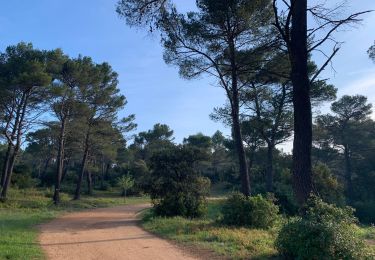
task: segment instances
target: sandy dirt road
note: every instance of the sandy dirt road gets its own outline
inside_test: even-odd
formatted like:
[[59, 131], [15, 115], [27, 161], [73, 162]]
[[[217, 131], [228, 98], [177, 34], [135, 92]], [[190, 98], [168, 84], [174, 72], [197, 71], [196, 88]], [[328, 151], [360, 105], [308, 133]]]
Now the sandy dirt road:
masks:
[[190, 260], [199, 258], [186, 252], [169, 242], [155, 236], [145, 231], [137, 225], [138, 221], [136, 216], [139, 211], [146, 208], [148, 205], [130, 205], [112, 208], [97, 209], [83, 212], [71, 213], [56, 219], [46, 224], [40, 226], [41, 233], [39, 237], [39, 241], [48, 259], [53, 260], [91, 260], [95, 259], [106, 260], [119, 259], [138, 260]]

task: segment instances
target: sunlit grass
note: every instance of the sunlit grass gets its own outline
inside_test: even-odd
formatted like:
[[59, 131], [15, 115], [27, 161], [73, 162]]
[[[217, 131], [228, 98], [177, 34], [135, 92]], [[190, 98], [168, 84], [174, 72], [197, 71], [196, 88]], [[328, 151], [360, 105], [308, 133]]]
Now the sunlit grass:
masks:
[[202, 219], [188, 219], [180, 217], [169, 218], [157, 217], [153, 217], [151, 211], [145, 214], [143, 218], [144, 220], [143, 225], [145, 229], [166, 238], [171, 239], [183, 244], [193, 245], [211, 250], [218, 254], [235, 259], [268, 259], [273, 258], [278, 254], [274, 246], [274, 242], [277, 232], [276, 230], [265, 230], [242, 228], [223, 227], [216, 223], [220, 216], [221, 201], [211, 201], [209, 204], [207, 217]]

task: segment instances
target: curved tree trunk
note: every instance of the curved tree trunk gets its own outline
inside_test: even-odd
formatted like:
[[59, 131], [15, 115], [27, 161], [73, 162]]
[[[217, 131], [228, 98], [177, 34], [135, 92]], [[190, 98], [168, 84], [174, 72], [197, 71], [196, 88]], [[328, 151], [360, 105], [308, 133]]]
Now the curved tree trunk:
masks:
[[8, 145], [7, 151], [4, 158], [4, 162], [3, 166], [1, 180], [0, 185], [0, 190], [4, 187], [7, 174], [9, 165], [11, 151], [12, 147], [10, 143]]
[[21, 107], [18, 109], [14, 128], [12, 136], [16, 136], [16, 143], [14, 147], [13, 151], [10, 156], [10, 159], [8, 167], [5, 178], [5, 181], [1, 192], [0, 199], [2, 201], [6, 200], [7, 196], [7, 192], [11, 182], [11, 178], [13, 173], [13, 170], [17, 156], [21, 146], [24, 123], [28, 101], [29, 98], [31, 93], [31, 89], [29, 89], [24, 95], [22, 98], [23, 102]]
[[13, 152], [10, 156], [9, 164], [6, 175], [3, 187], [1, 192], [0, 199], [1, 201], [6, 200], [7, 196], [7, 192], [9, 188], [11, 181], [11, 179], [15, 162], [19, 149], [19, 147], [15, 147], [14, 151]]

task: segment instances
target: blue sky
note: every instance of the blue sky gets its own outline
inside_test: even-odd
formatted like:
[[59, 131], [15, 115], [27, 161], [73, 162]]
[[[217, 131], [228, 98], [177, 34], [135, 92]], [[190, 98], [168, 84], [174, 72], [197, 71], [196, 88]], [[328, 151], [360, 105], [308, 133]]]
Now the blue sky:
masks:
[[[176, 68], [165, 65], [162, 56], [162, 49], [156, 36], [150, 36], [145, 31], [127, 27], [114, 11], [117, 0], [15, 0], [2, 2], [0, 12], [0, 49], [4, 50], [6, 46], [15, 44], [21, 41], [32, 42], [35, 47], [42, 49], [62, 48], [70, 56], [75, 57], [79, 54], [90, 56], [97, 62], [108, 61], [120, 76], [120, 89], [127, 98], [129, 103], [120, 115], [135, 114], [139, 132], [149, 129], [157, 122], [168, 124], [175, 132], [176, 141], [180, 142], [184, 137], [199, 132], [210, 135], [219, 129], [229, 135], [229, 130], [224, 128], [220, 123], [213, 122], [208, 118], [214, 107], [222, 105], [225, 101], [225, 95], [221, 88], [216, 87], [212, 79], [206, 78], [190, 81], [180, 79]], [[339, 88], [339, 94], [363, 94], [369, 96], [369, 100], [375, 104], [375, 65], [368, 59], [366, 51], [375, 39], [375, 14], [365, 15], [363, 24], [337, 34], [337, 40], [346, 42], [334, 62], [334, 70], [328, 69], [323, 76], [331, 78], [331, 82]], [[349, 11], [375, 9], [375, 0], [356, 0], [355, 5]], [[187, 10], [194, 6], [195, 0], [176, 0], [179, 8]]]

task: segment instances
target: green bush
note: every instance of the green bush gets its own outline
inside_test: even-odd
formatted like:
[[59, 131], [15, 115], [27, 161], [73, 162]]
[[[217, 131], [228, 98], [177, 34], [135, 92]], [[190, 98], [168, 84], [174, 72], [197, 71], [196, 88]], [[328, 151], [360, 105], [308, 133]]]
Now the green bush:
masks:
[[36, 187], [38, 182], [37, 180], [32, 178], [30, 174], [14, 173], [12, 177], [12, 184], [20, 189], [25, 189], [32, 188]]
[[247, 226], [255, 228], [259, 228], [264, 229], [271, 228], [275, 223], [278, 218], [278, 206], [275, 205], [273, 199], [269, 198], [265, 198], [260, 195], [249, 197], [247, 197], [242, 194], [238, 193], [233, 193], [227, 200], [224, 205], [222, 210], [223, 216], [222, 223], [228, 225], [243, 226]]
[[305, 215], [301, 218], [295, 218], [289, 221], [281, 230], [276, 241], [276, 246], [281, 255], [288, 259], [370, 259], [365, 252], [365, 244], [358, 236], [355, 223], [357, 221], [353, 215], [353, 209], [348, 207], [344, 208], [339, 208], [333, 205], [327, 204], [318, 198], [314, 197], [309, 200]]
[[151, 159], [151, 186], [149, 190], [156, 214], [163, 216], [170, 216], [199, 217], [206, 213], [206, 201], [205, 197], [209, 194], [210, 181], [206, 178], [200, 176], [194, 167], [195, 163], [200, 159], [199, 154], [194, 149], [179, 146], [166, 149], [154, 154]]
[[313, 167], [313, 182], [315, 190], [318, 192], [320, 198], [322, 198], [325, 202], [341, 206], [345, 204], [344, 190], [343, 186], [332, 173], [328, 166], [322, 163], [319, 163]]

